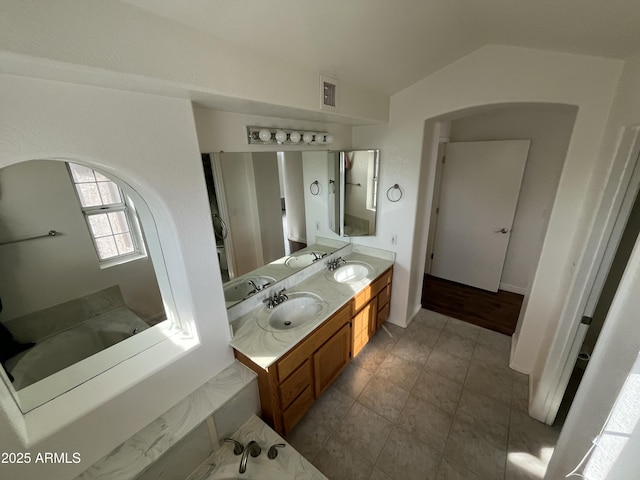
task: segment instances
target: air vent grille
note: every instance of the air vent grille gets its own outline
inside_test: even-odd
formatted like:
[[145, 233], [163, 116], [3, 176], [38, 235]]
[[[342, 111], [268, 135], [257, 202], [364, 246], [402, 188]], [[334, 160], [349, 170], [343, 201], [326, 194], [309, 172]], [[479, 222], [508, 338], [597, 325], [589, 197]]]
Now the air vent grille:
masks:
[[323, 105], [336, 108], [336, 85], [326, 81], [323, 81]]
[[321, 74], [319, 83], [320, 91], [320, 108], [323, 110], [338, 111], [340, 99], [339, 89], [340, 85], [338, 80], [328, 75]]

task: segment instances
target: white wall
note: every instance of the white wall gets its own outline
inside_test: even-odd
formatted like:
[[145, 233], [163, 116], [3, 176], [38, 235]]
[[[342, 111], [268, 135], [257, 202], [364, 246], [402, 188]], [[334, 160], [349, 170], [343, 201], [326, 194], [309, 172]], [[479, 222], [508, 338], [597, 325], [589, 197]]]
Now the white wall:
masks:
[[[310, 245], [315, 242], [317, 236], [321, 237], [344, 241], [348, 240], [338, 235], [331, 230], [329, 223], [329, 182], [327, 156], [327, 152], [303, 152], [302, 156], [303, 166], [303, 175], [304, 185], [307, 186], [304, 191], [305, 201], [307, 241]], [[311, 183], [319, 181], [320, 191], [317, 195], [313, 195], [308, 187]]]
[[0, 171], [0, 241], [16, 239], [45, 234], [51, 229], [62, 233], [54, 238], [47, 238], [6, 245], [0, 248], [0, 263], [5, 274], [0, 277], [3, 307], [0, 319], [5, 321], [87, 295], [114, 285], [119, 285], [126, 305], [144, 319], [163, 312], [162, 300], [151, 261], [148, 257], [102, 269], [64, 162], [38, 160], [11, 166]]
[[524, 294], [533, 276], [546, 231], [548, 221], [565, 158], [576, 114], [575, 108], [560, 105], [547, 107], [537, 106], [524, 107], [516, 106], [476, 115], [468, 116], [451, 122], [451, 142], [530, 139], [531, 144], [526, 163], [500, 284], [500, 288], [517, 293]]
[[[589, 447], [593, 438], [599, 433], [629, 372], [640, 350], [640, 325], [637, 320], [637, 314], [640, 309], [640, 250], [637, 242], [605, 323], [557, 444], [556, 449], [548, 468], [547, 478], [561, 478], [576, 465]], [[623, 177], [628, 176], [635, 160], [626, 158], [629, 147], [620, 141], [623, 128], [640, 126], [640, 90], [637, 86], [640, 81], [640, 55], [627, 60], [619, 85], [599, 155], [602, 168], [593, 174], [605, 179], [609, 174], [612, 183], [616, 183]], [[632, 472], [636, 462], [626, 454], [616, 460], [616, 468], [623, 472]], [[605, 225], [597, 223], [593, 229], [593, 236], [600, 235]], [[638, 442], [638, 425], [632, 433], [630, 442]], [[545, 368], [552, 369], [551, 358], [542, 358], [547, 361]], [[616, 157], [616, 163], [611, 167], [606, 161]], [[607, 205], [601, 207], [606, 211]]]
[[[382, 198], [378, 235], [374, 238], [357, 238], [354, 242], [397, 251], [391, 318], [392, 322], [405, 325], [419, 308], [426, 243], [435, 169], [421, 158], [422, 151], [431, 151], [429, 158], [436, 154], [439, 131], [433, 126], [426, 135], [423, 122], [456, 112], [458, 117], [467, 109], [503, 103], [536, 102], [576, 105], [578, 112], [540, 260], [526, 303], [527, 307], [519, 322], [512, 364], [524, 373], [532, 371], [547, 329], [552, 330], [561, 314], [567, 293], [572, 284], [572, 275], [584, 242], [583, 234], [593, 211], [585, 207], [585, 200], [597, 198], [603, 185], [588, 186], [592, 173], [597, 170], [600, 141], [623, 62], [599, 58], [502, 46], [486, 46], [435, 73], [392, 97], [389, 126], [354, 127], [354, 148], [381, 148], [381, 193], [397, 182], [405, 190], [406, 196], [402, 201], [392, 204]], [[394, 248], [390, 241], [391, 234], [398, 234], [398, 244]]]
[[220, 153], [220, 163], [229, 220], [229, 236], [227, 240], [232, 242], [234, 255], [234, 276], [239, 276], [249, 272], [263, 265], [263, 256], [258, 212], [252, 160], [251, 153]]
[[[226, 109], [234, 108], [264, 110], [266, 103], [279, 107], [282, 116], [301, 110], [314, 113], [316, 117], [335, 117], [344, 116], [372, 121], [387, 121], [389, 96], [367, 91], [341, 81], [341, 104], [339, 116], [320, 112], [319, 72], [294, 66], [284, 57], [275, 54], [269, 57], [214, 35], [144, 11], [121, 2], [106, 2], [88, 3], [81, 0], [38, 0], [27, 2], [9, 0], [3, 2], [0, 20], [0, 50], [24, 56], [6, 58], [16, 68], [25, 68], [21, 63], [29, 63], [30, 74], [50, 74], [53, 70], [59, 79], [61, 74], [70, 81], [89, 82], [100, 85], [121, 88], [144, 88], [148, 91], [185, 98], [200, 98]], [[124, 73], [128, 78], [105, 75], [105, 71]], [[31, 62], [37, 58], [48, 60], [48, 64]]]
[[282, 152], [282, 180], [281, 188], [284, 187], [287, 224], [287, 229], [288, 239], [296, 242], [307, 243], [304, 192], [309, 186], [304, 183], [302, 163], [302, 154], [299, 152]]
[[215, 251], [206, 190], [190, 102], [183, 100], [4, 75], [0, 79], [0, 167], [31, 159], [52, 158], [74, 159], [98, 167], [124, 180], [145, 199], [158, 226], [159, 238], [177, 312], [186, 324], [193, 322], [197, 337], [173, 337], [145, 351], [25, 415], [20, 413], [6, 388], [0, 385], [0, 451], [81, 452], [82, 463], [74, 465], [2, 465], [2, 477], [16, 479], [47, 478], [51, 479], [68, 478], [80, 473], [232, 362], [225, 305]]
[[195, 108], [194, 113], [199, 144], [202, 153], [220, 152], [247, 152], [310, 151], [318, 150], [318, 146], [307, 146], [302, 143], [295, 145], [265, 145], [248, 143], [246, 127], [251, 126], [327, 132], [333, 134], [335, 138], [334, 143], [324, 149], [339, 150], [350, 148], [352, 140], [352, 127], [347, 125], [304, 121], [292, 119], [234, 113], [202, 108]]
[[255, 188], [256, 204], [259, 220], [259, 235], [262, 244], [263, 264], [269, 263], [284, 256], [284, 240], [282, 222], [282, 216], [277, 158], [276, 154], [271, 152], [255, 152], [251, 154], [252, 158], [253, 176]]

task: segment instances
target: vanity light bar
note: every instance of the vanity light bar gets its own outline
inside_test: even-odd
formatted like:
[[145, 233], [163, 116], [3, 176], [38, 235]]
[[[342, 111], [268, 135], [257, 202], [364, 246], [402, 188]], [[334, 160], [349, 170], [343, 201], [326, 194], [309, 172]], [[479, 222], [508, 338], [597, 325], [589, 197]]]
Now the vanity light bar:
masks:
[[247, 126], [247, 136], [249, 144], [258, 144], [262, 145], [281, 144], [295, 145], [300, 143], [310, 145], [328, 145], [334, 142], [334, 136], [326, 132], [314, 132], [298, 130], [284, 129], [274, 129], [262, 127], [257, 127]]

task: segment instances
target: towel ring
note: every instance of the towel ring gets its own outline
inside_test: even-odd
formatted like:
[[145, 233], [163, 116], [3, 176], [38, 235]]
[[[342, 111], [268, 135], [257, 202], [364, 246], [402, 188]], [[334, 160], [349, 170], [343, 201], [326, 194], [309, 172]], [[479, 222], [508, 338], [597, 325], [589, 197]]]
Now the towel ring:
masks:
[[320, 192], [320, 185], [318, 180], [315, 181], [310, 184], [310, 190], [311, 194], [315, 196], [319, 194]]
[[386, 195], [389, 201], [394, 203], [400, 201], [404, 196], [404, 192], [400, 186], [396, 183], [387, 190]]

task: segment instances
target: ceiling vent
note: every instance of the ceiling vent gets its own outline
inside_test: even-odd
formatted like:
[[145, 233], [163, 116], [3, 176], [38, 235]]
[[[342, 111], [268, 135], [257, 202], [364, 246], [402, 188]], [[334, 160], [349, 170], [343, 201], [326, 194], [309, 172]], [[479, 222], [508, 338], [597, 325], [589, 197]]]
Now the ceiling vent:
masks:
[[334, 78], [324, 75], [320, 75], [320, 88], [321, 108], [322, 110], [337, 111], [339, 104], [339, 82]]

